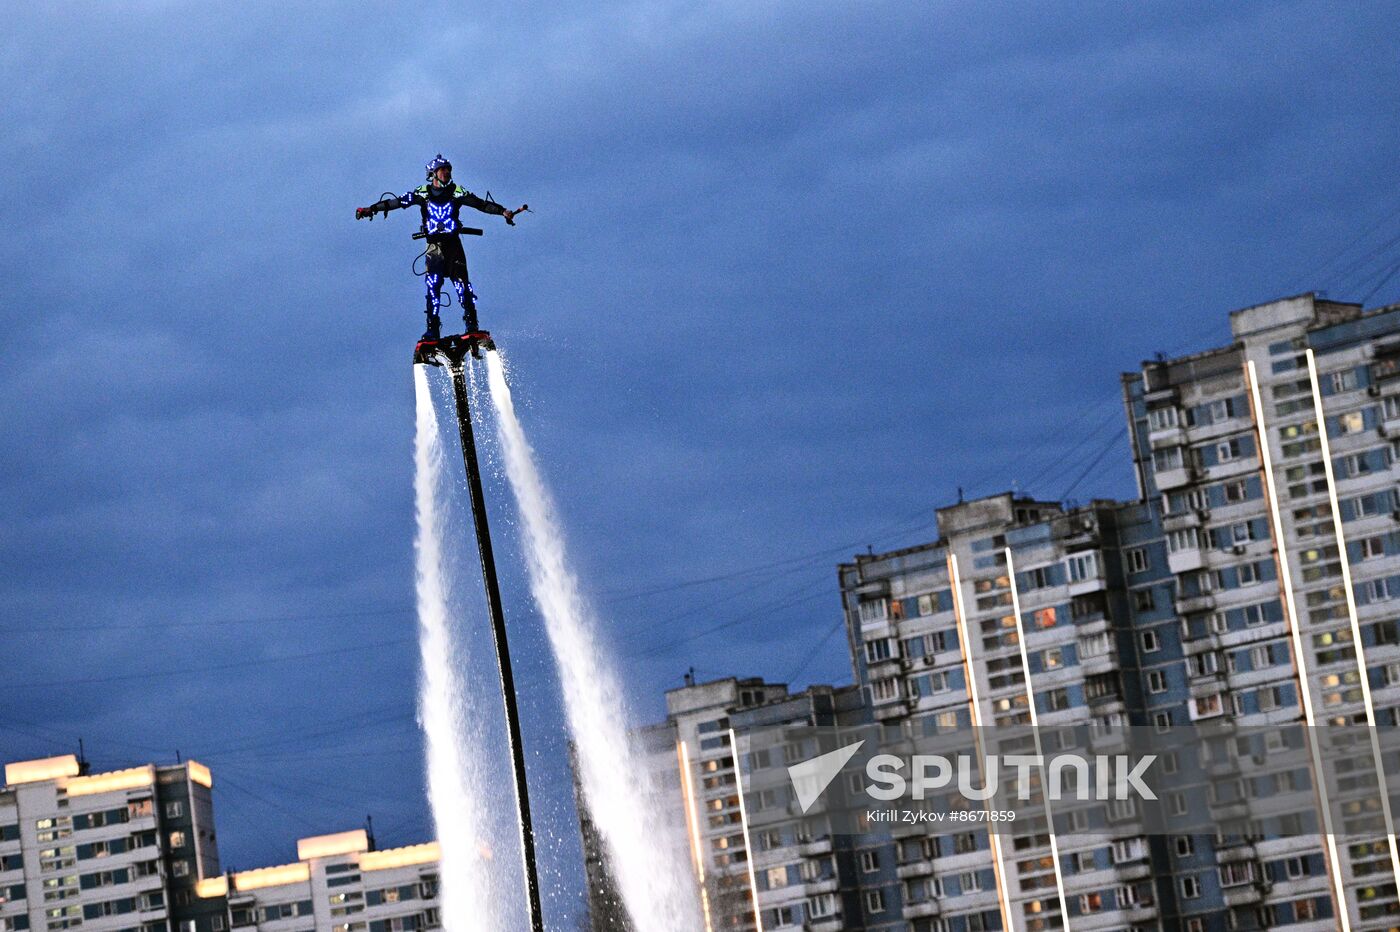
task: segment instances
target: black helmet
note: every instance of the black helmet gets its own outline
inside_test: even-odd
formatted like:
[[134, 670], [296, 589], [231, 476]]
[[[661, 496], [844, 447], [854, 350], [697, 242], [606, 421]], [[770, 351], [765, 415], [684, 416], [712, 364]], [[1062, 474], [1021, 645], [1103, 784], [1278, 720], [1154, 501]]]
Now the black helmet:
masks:
[[435, 180], [435, 174], [438, 169], [444, 167], [448, 169], [449, 173], [449, 179], [452, 168], [450, 161], [444, 157], [440, 152], [426, 165], [426, 173], [427, 179], [430, 183]]

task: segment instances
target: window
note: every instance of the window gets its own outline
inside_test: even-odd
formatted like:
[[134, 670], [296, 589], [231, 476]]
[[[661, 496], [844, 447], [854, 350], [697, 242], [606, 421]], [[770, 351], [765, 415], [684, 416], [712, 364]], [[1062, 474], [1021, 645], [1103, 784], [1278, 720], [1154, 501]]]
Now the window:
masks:
[[892, 639], [886, 638], [880, 638], [866, 642], [865, 646], [867, 661], [873, 663], [890, 659], [892, 654]]
[[1149, 692], [1156, 694], [1166, 692], [1168, 684], [1165, 672], [1160, 670], [1150, 670], [1147, 679]]
[[1363, 560], [1381, 557], [1385, 555], [1385, 541], [1384, 537], [1372, 537], [1360, 541], [1359, 546], [1359, 559]]
[[873, 681], [872, 686], [872, 691], [875, 701], [886, 701], [898, 698], [900, 693], [899, 680], [894, 678], [887, 678]]
[[1180, 879], [1179, 886], [1180, 891], [1183, 898], [1190, 899], [1198, 898], [1201, 893], [1199, 881], [1197, 877], [1193, 875], [1188, 875]]
[[1364, 416], [1362, 411], [1354, 411], [1338, 416], [1337, 421], [1337, 430], [1338, 434], [1346, 434], [1357, 433], [1364, 430]]
[[1167, 536], [1167, 541], [1169, 552], [1174, 553], [1201, 549], [1200, 529], [1192, 528], [1171, 531]]
[[1171, 713], [1168, 711], [1154, 713], [1153, 719], [1155, 728], [1157, 732], [1162, 733], [1169, 731], [1172, 725]]
[[1178, 413], [1175, 407], [1154, 408], [1148, 412], [1149, 429], [1154, 431], [1172, 428], [1178, 426]]
[[1164, 471], [1181, 468], [1183, 462], [1182, 447], [1170, 447], [1155, 451], [1153, 458], [1154, 466], [1157, 471]]
[[1155, 630], [1148, 630], [1141, 633], [1141, 643], [1143, 651], [1149, 653], [1158, 651], [1161, 647], [1159, 636]]
[[165, 804], [165, 817], [173, 819], [183, 817], [183, 803], [180, 801], [170, 801]]
[[1144, 839], [1140, 837], [1123, 839], [1114, 842], [1112, 846], [1113, 864], [1123, 864], [1147, 858], [1147, 847]]
[[1190, 703], [1190, 713], [1193, 720], [1221, 715], [1223, 711], [1222, 699], [1219, 693], [1193, 698]]
[[878, 851], [872, 850], [865, 850], [860, 852], [859, 859], [861, 870], [866, 873], [871, 873], [878, 870], [880, 864]]
[[885, 910], [885, 904], [883, 891], [879, 890], [865, 891], [864, 900], [866, 911], [870, 913], [883, 913]]
[[1101, 894], [1096, 892], [1081, 895], [1079, 899], [1080, 912], [1086, 914], [1100, 911], [1103, 906], [1103, 902]]
[[1184, 836], [1177, 836], [1175, 840], [1175, 848], [1176, 856], [1183, 858], [1191, 856], [1194, 852], [1194, 842], [1192, 836]]
[[859, 607], [860, 622], [867, 623], [888, 620], [889, 614], [888, 608], [889, 604], [888, 599], [880, 598], [860, 602]]
[[1132, 548], [1127, 550], [1125, 555], [1129, 573], [1138, 573], [1146, 571], [1149, 567], [1148, 551], [1144, 548]]
[[1225, 863], [1219, 867], [1219, 874], [1221, 886], [1227, 888], [1252, 883], [1256, 878], [1256, 863], [1251, 861]]
[[1081, 659], [1086, 659], [1101, 656], [1111, 652], [1112, 642], [1109, 634], [1105, 632], [1078, 639], [1078, 654]]
[[1254, 563], [1247, 563], [1239, 565], [1238, 570], [1239, 585], [1243, 586], [1256, 584], [1260, 581], [1258, 565]]
[[832, 916], [836, 913], [836, 897], [832, 894], [822, 894], [809, 900], [808, 914], [813, 918], [818, 918]]
[[1354, 390], [1357, 386], [1356, 369], [1352, 369], [1331, 373], [1328, 376], [1332, 393], [1337, 393]]
[[1149, 588], [1134, 590], [1132, 591], [1133, 598], [1134, 610], [1143, 613], [1152, 611], [1155, 607], [1153, 595], [1153, 590]]
[[172, 874], [176, 877], [186, 877], [189, 875], [190, 865], [188, 860], [180, 859], [172, 862]]
[[1096, 555], [1091, 552], [1072, 556], [1067, 561], [1069, 577], [1071, 582], [1077, 582], [1097, 577], [1097, 566]]
[[182, 831], [173, 831], [169, 833], [169, 846], [173, 849], [177, 849], [185, 847], [186, 843], [186, 834]]

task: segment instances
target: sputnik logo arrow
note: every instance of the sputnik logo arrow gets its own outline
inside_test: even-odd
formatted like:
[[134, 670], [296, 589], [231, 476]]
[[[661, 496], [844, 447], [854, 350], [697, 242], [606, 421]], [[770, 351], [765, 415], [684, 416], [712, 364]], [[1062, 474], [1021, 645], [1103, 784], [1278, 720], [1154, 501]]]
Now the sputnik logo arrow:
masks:
[[804, 815], [865, 742], [862, 740], [792, 766], [788, 770], [800, 806]]

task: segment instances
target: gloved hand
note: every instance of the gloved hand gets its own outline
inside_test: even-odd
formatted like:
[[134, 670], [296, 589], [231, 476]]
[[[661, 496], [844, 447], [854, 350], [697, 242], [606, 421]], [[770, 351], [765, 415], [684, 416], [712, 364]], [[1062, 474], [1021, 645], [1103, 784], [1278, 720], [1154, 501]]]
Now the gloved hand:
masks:
[[357, 220], [362, 219], [373, 219], [374, 211], [374, 207], [357, 207], [355, 213], [355, 217]]
[[508, 225], [515, 225], [513, 218], [516, 212], [508, 209], [505, 209], [502, 215]]

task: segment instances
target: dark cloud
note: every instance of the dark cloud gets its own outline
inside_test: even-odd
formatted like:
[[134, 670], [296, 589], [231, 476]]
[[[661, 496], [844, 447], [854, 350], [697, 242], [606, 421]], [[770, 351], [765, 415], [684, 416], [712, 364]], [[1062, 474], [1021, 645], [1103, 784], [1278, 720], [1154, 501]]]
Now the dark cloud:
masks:
[[[355, 226], [350, 208], [413, 183], [434, 151], [451, 154], [464, 184], [537, 211], [469, 246], [485, 314], [512, 361], [518, 399], [568, 521], [575, 552], [645, 715], [684, 671], [845, 678], [833, 565], [843, 550], [915, 542], [957, 488], [1061, 494], [1115, 429], [1116, 374], [1156, 350], [1194, 350], [1225, 338], [1225, 310], [1336, 280], [1305, 280], [1332, 249], [1394, 205], [1398, 20], [1389, 4], [1041, 4], [618, 3], [597, 5], [437, 4], [75, 4], [15, 11], [0, 54], [4, 341], [0, 341], [0, 605], [7, 631], [0, 680], [69, 685], [5, 690], [0, 709], [6, 758], [66, 748], [81, 733], [99, 760], [202, 754], [225, 776], [218, 803], [227, 857], [244, 865], [287, 857], [296, 834], [350, 825], [369, 811], [389, 843], [426, 834], [412, 710], [411, 395], [406, 356], [421, 313], [407, 217]], [[549, 658], [518, 571], [507, 576], [550, 863], [573, 904], [573, 832]], [[1125, 447], [1088, 474], [1074, 496], [1133, 494]], [[811, 554], [768, 570], [638, 597], [636, 591]], [[501, 550], [518, 558], [505, 491], [494, 481]]]

